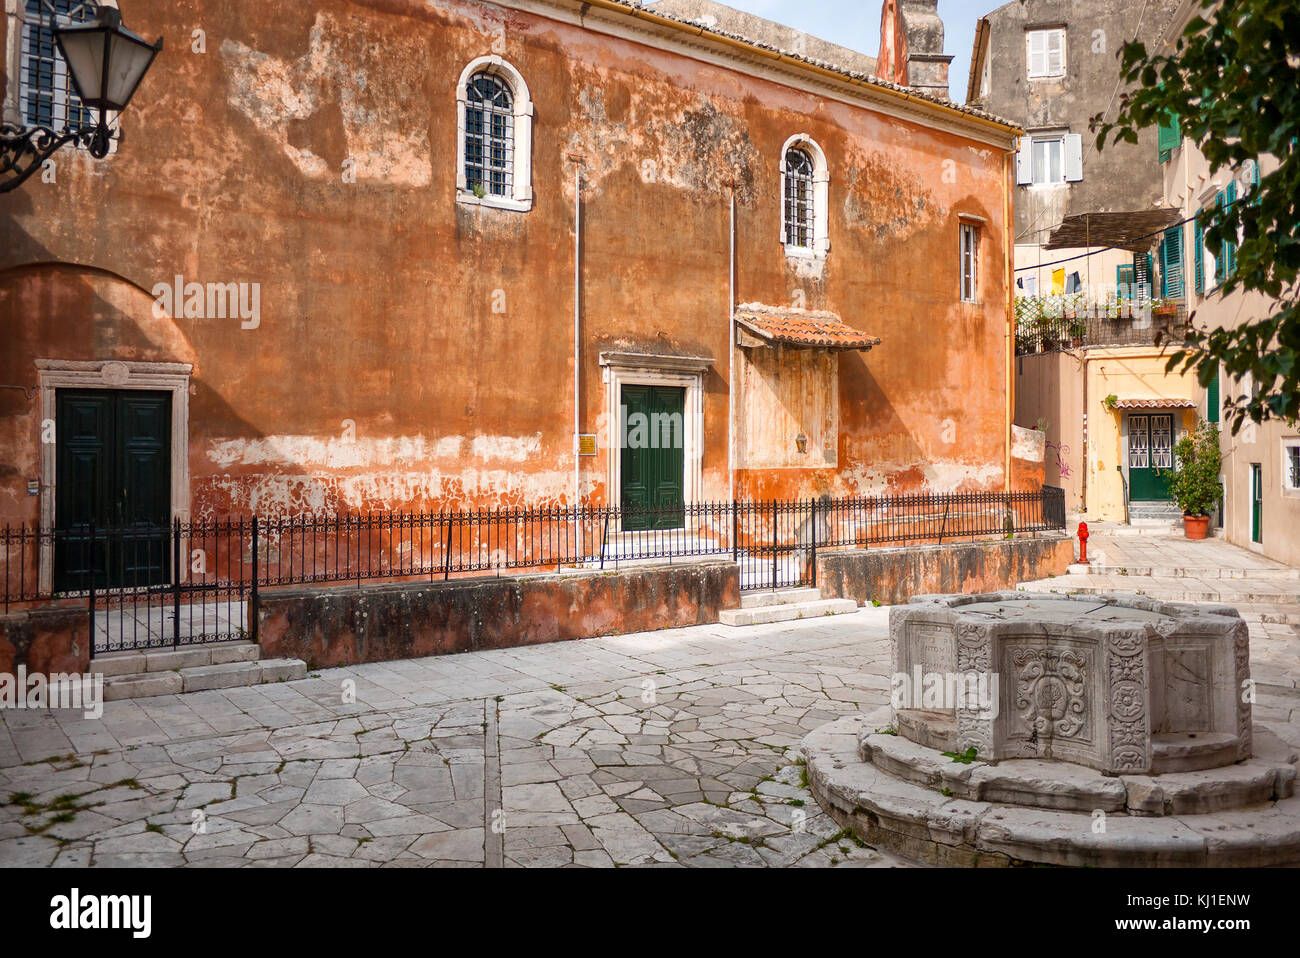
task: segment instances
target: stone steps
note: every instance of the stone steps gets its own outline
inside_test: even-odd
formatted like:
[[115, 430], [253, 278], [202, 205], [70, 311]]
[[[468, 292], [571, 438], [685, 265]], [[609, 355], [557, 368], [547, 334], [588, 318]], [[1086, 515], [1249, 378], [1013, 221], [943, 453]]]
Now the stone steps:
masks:
[[103, 654], [90, 663], [91, 673], [104, 675], [104, 699], [108, 701], [257, 685], [306, 678], [306, 664], [298, 659], [260, 659], [260, 647], [250, 642], [235, 642], [170, 649], [144, 650]]
[[1176, 567], [1126, 566], [1094, 561], [1088, 565], [1072, 564], [1067, 568], [1070, 575], [1103, 575], [1137, 577], [1212, 579], [1238, 580], [1295, 581], [1300, 582], [1300, 569], [1281, 568], [1277, 569], [1269, 568], [1258, 569], [1246, 568], [1190, 568]]
[[[1099, 583], [1096, 576], [1080, 575], [1067, 575], [1048, 579], [1020, 583], [1017, 590], [1043, 593], [1096, 595], [1111, 594], [1135, 594], [1166, 601], [1176, 602], [1225, 604], [1235, 606], [1241, 603], [1260, 605], [1300, 606], [1300, 591], [1257, 592], [1233, 589], [1218, 590], [1188, 589], [1178, 579], [1166, 582], [1154, 577], [1112, 577], [1109, 582]], [[1115, 578], [1136, 578], [1132, 584], [1114, 581]]]
[[[1267, 866], [1300, 864], [1300, 797], [1294, 796], [1294, 750], [1282, 743], [1273, 754], [1214, 771], [1109, 778], [1075, 765], [1064, 775], [1061, 762], [1009, 761], [993, 766], [963, 765], [934, 753], [924, 763], [899, 752], [896, 758], [922, 781], [893, 774], [891, 769], [861, 760], [861, 733], [889, 722], [889, 707], [865, 716], [846, 717], [818, 728], [801, 742], [812, 794], [831, 817], [869, 843], [922, 863], [944, 866], [1003, 865], [1026, 862], [1078, 867]], [[1259, 739], [1281, 742], [1256, 725]], [[880, 740], [896, 736], [870, 735], [873, 751]], [[974, 800], [961, 794], [973, 788], [980, 797]]]
[[[725, 610], [719, 613], [720, 624], [736, 627], [765, 624], [851, 613], [858, 611], [858, 604], [852, 599], [820, 599], [808, 601], [782, 601], [778, 599], [733, 610]], [[763, 595], [781, 595], [777, 592]]]

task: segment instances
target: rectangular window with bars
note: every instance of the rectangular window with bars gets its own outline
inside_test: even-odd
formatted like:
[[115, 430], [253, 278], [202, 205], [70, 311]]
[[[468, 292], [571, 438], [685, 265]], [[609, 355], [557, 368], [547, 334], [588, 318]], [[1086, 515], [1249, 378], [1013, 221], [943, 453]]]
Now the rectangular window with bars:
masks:
[[74, 90], [66, 63], [57, 48], [52, 29], [54, 25], [93, 20], [93, 8], [79, 0], [24, 0], [20, 55], [19, 102], [22, 121], [28, 128], [43, 127], [59, 131], [96, 125], [92, 112], [82, 105]]
[[971, 303], [978, 303], [978, 269], [980, 230], [978, 225], [963, 223], [960, 226], [960, 251], [961, 301]]
[[1284, 490], [1289, 493], [1295, 493], [1300, 494], [1300, 439], [1283, 440], [1283, 476]]

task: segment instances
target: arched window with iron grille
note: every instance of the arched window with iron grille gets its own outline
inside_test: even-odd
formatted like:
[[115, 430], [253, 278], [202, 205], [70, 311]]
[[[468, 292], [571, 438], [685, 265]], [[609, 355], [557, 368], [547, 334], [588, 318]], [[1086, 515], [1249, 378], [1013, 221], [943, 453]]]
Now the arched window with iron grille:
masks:
[[789, 247], [812, 250], [814, 246], [816, 209], [814, 184], [815, 174], [815, 164], [813, 158], [807, 150], [801, 147], [788, 149], [785, 159], [784, 200], [785, 244]]
[[508, 197], [513, 195], [515, 155], [515, 124], [513, 92], [500, 77], [481, 71], [471, 78], [468, 85], [465, 118], [464, 164], [466, 187], [478, 196]]

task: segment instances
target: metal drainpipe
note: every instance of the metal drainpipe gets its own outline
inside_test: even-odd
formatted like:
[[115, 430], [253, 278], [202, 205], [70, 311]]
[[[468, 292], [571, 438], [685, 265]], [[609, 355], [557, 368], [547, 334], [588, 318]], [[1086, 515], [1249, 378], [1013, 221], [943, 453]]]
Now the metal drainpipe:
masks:
[[729, 273], [729, 309], [728, 354], [729, 405], [728, 412], [728, 455], [729, 501], [735, 503], [735, 412], [736, 394], [735, 390], [736, 308], [736, 209], [735, 184], [732, 182], [730, 200]]
[[574, 403], [573, 411], [574, 421], [573, 447], [574, 461], [574, 497], [573, 504], [576, 511], [580, 505], [580, 470], [581, 466], [580, 443], [580, 362], [581, 252], [581, 162], [575, 159], [575, 183], [574, 224], [575, 230], [574, 253]]

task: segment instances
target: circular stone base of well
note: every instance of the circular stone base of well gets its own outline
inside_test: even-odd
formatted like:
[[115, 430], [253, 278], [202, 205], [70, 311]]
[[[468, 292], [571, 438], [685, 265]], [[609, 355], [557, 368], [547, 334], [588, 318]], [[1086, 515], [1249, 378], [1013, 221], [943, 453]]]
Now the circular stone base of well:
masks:
[[1070, 763], [1023, 760], [965, 764], [901, 737], [875, 731], [890, 725], [891, 711], [888, 705], [870, 714], [839, 719], [808, 734], [802, 744], [811, 791], [826, 813], [868, 843], [917, 862], [943, 866], [981, 866], [1029, 863], [1091, 867], [1300, 865], [1300, 797], [1295, 796], [1296, 754], [1262, 723], [1256, 723], [1256, 758], [1222, 768], [1154, 776], [1110, 776]]

